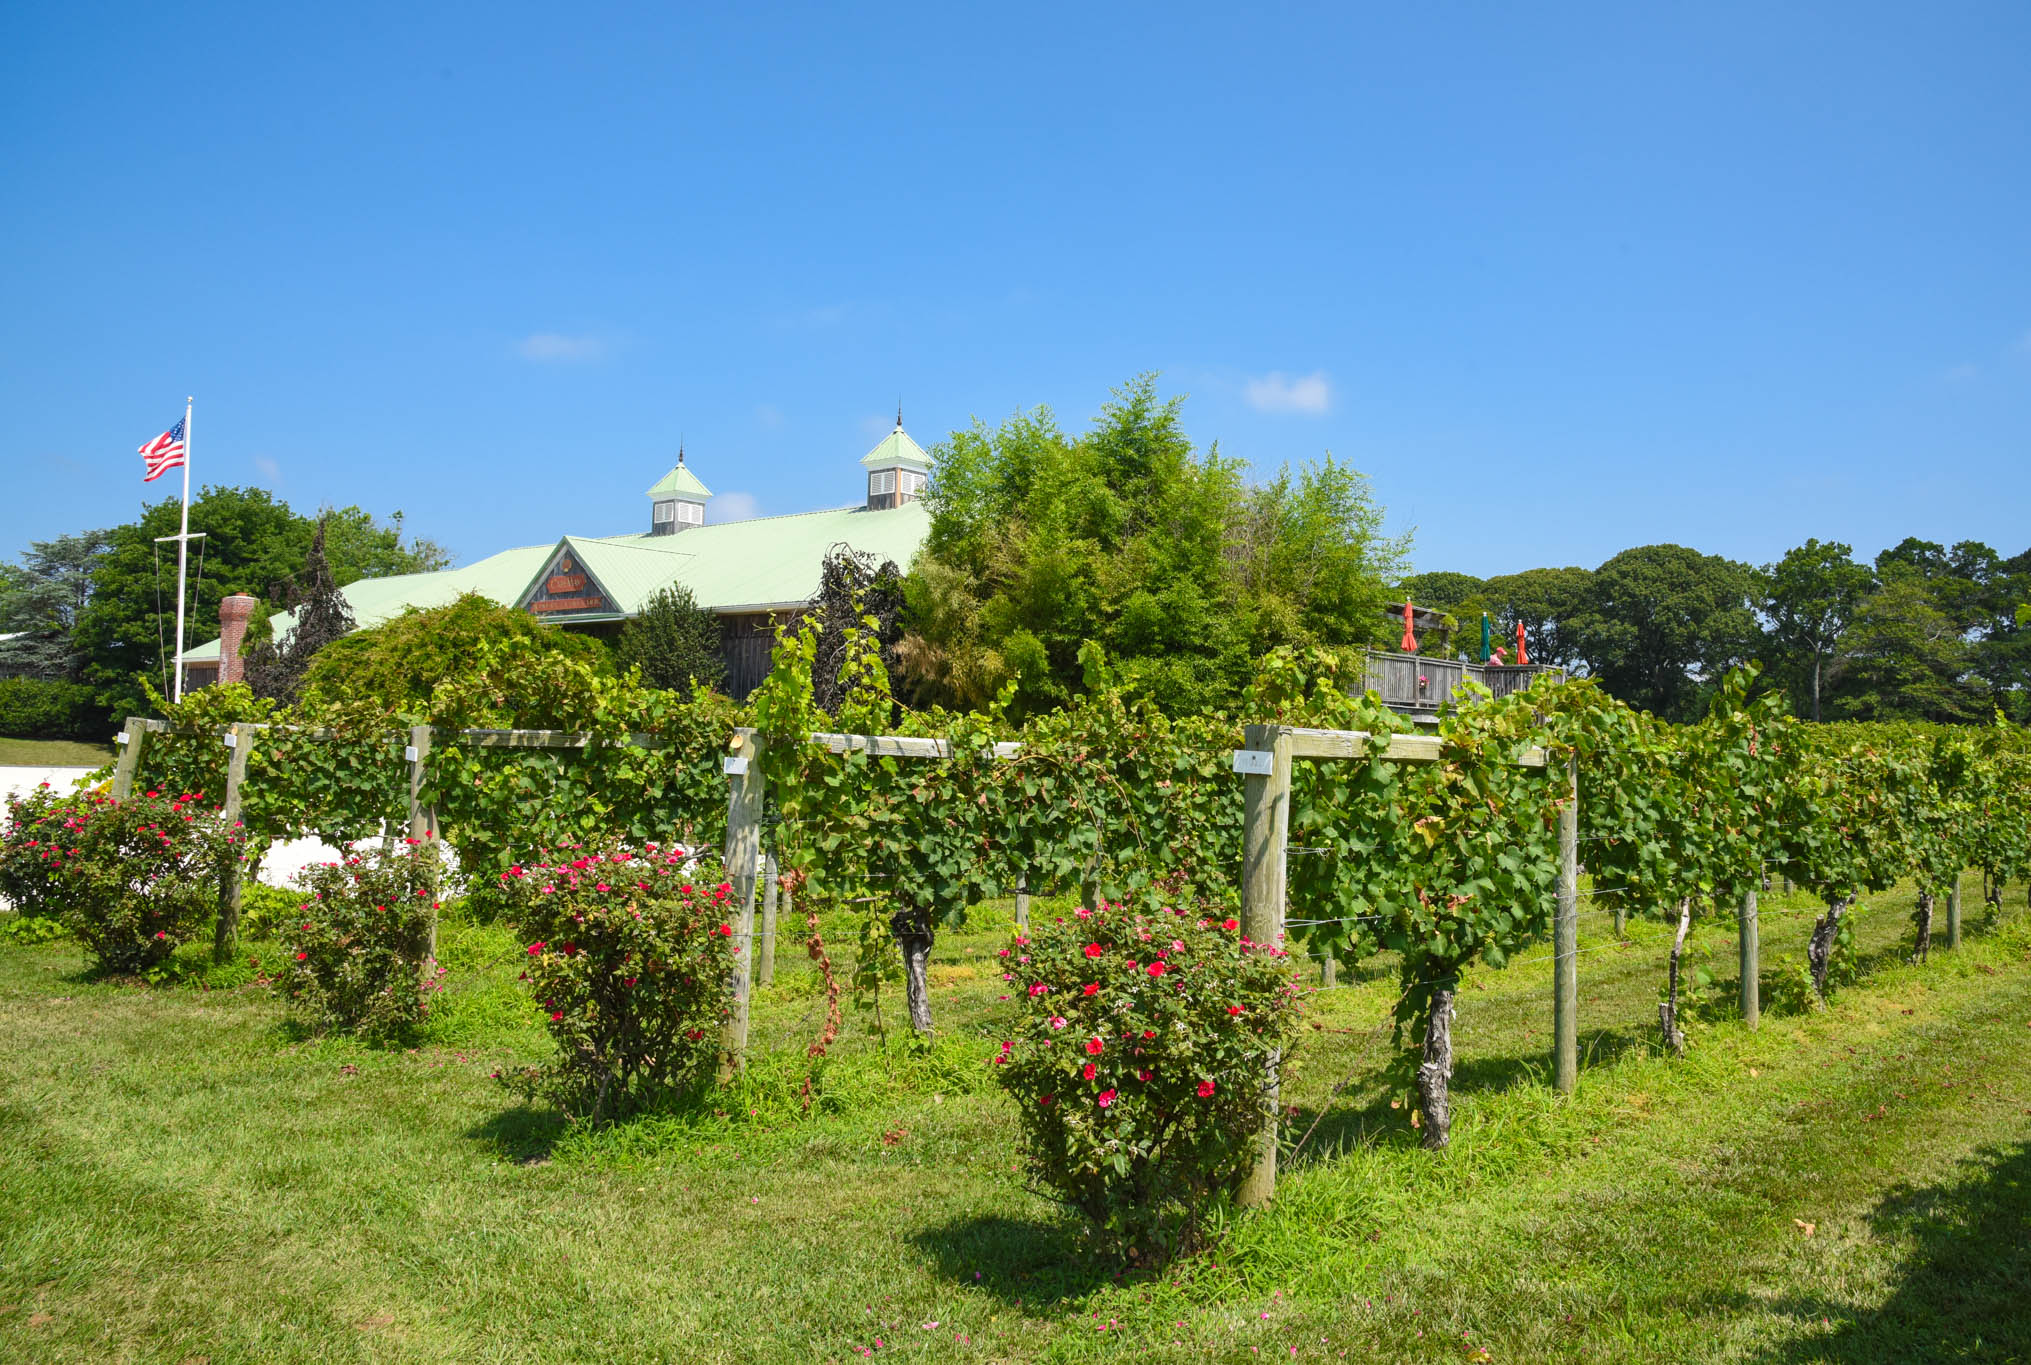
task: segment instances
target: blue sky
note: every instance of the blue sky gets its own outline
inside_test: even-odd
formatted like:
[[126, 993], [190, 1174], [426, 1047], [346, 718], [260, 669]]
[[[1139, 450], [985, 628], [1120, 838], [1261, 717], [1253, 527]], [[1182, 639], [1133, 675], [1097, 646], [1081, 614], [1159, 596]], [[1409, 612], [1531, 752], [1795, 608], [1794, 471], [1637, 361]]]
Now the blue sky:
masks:
[[0, 187], [0, 396], [10, 420], [0, 556], [57, 533], [131, 519], [145, 495], [135, 451], [195, 396], [198, 481], [268, 485], [300, 509], [356, 502], [445, 543], [462, 562], [510, 545], [646, 527], [645, 490], [684, 442], [725, 508], [788, 513], [860, 497], [858, 459], [902, 406], [919, 440], [1040, 403], [1082, 426], [1123, 379], [1157, 369], [1195, 436], [1266, 469], [1332, 452], [1368, 473], [1395, 529], [1414, 529], [1417, 567], [1489, 572], [1600, 560], [1629, 545], [1671, 540], [1761, 563], [1812, 535], [1873, 552], [1909, 534], [2026, 549], [2031, 528], [2031, 6], [1847, 5], [1191, 7], [9, 6], [0, 21], [7, 165]]

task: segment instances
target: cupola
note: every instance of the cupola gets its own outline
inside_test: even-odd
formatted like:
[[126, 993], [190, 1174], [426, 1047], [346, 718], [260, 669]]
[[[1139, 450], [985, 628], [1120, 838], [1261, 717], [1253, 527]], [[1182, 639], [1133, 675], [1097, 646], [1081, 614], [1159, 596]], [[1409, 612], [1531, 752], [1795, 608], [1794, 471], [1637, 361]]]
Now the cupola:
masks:
[[867, 507], [871, 510], [895, 508], [920, 497], [929, 482], [930, 457], [904, 430], [899, 407], [895, 428], [860, 461], [867, 472]]
[[681, 443], [677, 462], [667, 474], [646, 492], [652, 503], [651, 535], [665, 535], [703, 525], [705, 518], [705, 505], [712, 493], [686, 466]]

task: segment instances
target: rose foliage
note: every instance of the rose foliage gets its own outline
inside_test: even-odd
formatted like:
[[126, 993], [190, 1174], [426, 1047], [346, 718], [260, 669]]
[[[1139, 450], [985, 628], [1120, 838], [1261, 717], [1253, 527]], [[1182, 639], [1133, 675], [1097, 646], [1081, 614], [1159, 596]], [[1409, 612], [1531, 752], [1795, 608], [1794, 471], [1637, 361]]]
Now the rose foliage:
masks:
[[444, 975], [429, 951], [438, 904], [438, 857], [433, 847], [406, 843], [391, 851], [374, 845], [365, 853], [349, 853], [343, 862], [311, 865], [294, 879], [307, 897], [282, 927], [285, 961], [280, 983], [292, 1008], [314, 1031], [349, 1031], [375, 1038], [394, 1038], [422, 1021]]
[[168, 796], [156, 790], [121, 802], [95, 791], [60, 796], [45, 784], [24, 798], [9, 798], [5, 836], [0, 838], [0, 892], [24, 915], [56, 917], [84, 943], [102, 970], [137, 973], [159, 965], [181, 944], [201, 934], [217, 911], [222, 877], [230, 860], [241, 855], [246, 843], [238, 830], [228, 829], [218, 813], [190, 795]]
[[1171, 909], [1140, 911], [1107, 904], [1039, 928], [1005, 951], [1005, 976], [1019, 1005], [1009, 1038], [991, 1061], [1017, 1105], [1031, 1177], [1097, 1223], [1114, 1246], [1140, 1262], [1160, 1262], [1195, 1245], [1211, 1201], [1231, 1191], [1250, 1168], [1272, 1106], [1271, 1077], [1294, 1040], [1299, 1011], [1288, 960], [1279, 949], [1244, 941], [1234, 919]]
[[682, 847], [649, 845], [633, 850], [615, 846], [556, 850], [529, 866], [513, 865], [499, 877], [502, 898], [528, 938], [524, 979], [539, 1003], [560, 1053], [527, 1079], [563, 1109], [596, 1122], [694, 1092], [711, 1080], [718, 1060], [721, 1024], [727, 1016], [729, 985], [738, 949], [728, 915], [730, 888], [717, 871], [698, 865]]

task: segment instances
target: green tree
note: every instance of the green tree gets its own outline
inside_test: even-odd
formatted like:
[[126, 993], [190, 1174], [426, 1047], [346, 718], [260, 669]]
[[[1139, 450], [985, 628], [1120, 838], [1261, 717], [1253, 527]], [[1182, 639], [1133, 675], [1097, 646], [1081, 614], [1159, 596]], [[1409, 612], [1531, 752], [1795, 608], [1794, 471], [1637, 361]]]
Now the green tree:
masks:
[[1382, 583], [1395, 579], [1402, 547], [1379, 537], [1379, 516], [1359, 475], [1332, 462], [1279, 476], [1253, 493], [1242, 484], [1239, 461], [1193, 447], [1179, 420], [1180, 399], [1161, 399], [1147, 375], [1118, 391], [1086, 434], [1069, 437], [1044, 409], [955, 433], [936, 450], [929, 539], [905, 584], [907, 632], [896, 653], [905, 686], [921, 699], [983, 708], [1013, 682], [1017, 714], [1058, 706], [1086, 689], [1080, 649], [1088, 640], [1102, 645], [1125, 689], [1175, 712], [1206, 711], [1238, 696], [1260, 651], [1284, 642], [1358, 642], [1374, 636]]
[[687, 692], [695, 685], [724, 691], [726, 676], [719, 617], [699, 606], [689, 589], [674, 585], [660, 590], [624, 625], [613, 649], [619, 667], [638, 667], [644, 682], [653, 687]]
[[296, 702], [310, 664], [320, 651], [351, 633], [356, 622], [348, 602], [336, 586], [326, 555], [326, 534], [329, 516], [319, 521], [306, 555], [302, 575], [292, 584], [285, 600], [294, 617], [285, 639], [262, 639], [247, 650], [245, 679], [256, 695], [290, 705]]
[[1616, 555], [1594, 572], [1588, 600], [1571, 623], [1577, 653], [1612, 695], [1669, 720], [1688, 721], [1699, 714], [1704, 697], [1728, 668], [1751, 657], [1761, 639], [1750, 605], [1754, 575], [1746, 565], [1669, 544], [1633, 548]]
[[537, 652], [555, 652], [590, 668], [594, 676], [607, 677], [613, 673], [611, 653], [600, 640], [545, 625], [529, 615], [468, 592], [444, 607], [410, 611], [378, 626], [357, 631], [322, 648], [311, 662], [301, 693], [304, 711], [312, 713], [351, 704], [369, 704], [392, 716], [427, 717], [433, 692], [443, 680], [467, 677], [479, 665], [486, 647], [506, 641], [528, 641]]
[[[140, 713], [146, 702], [138, 679], [145, 675], [166, 691], [174, 645], [176, 570], [174, 544], [157, 545], [156, 537], [175, 534], [179, 520], [179, 502], [171, 497], [146, 508], [138, 521], [111, 529], [106, 550], [92, 562], [90, 601], [79, 613], [73, 640], [80, 658], [82, 679], [98, 687], [114, 715]], [[217, 636], [219, 600], [236, 592], [278, 598], [304, 562], [316, 524], [259, 488], [205, 487], [190, 505], [190, 529], [207, 535], [191, 549], [187, 644], [194, 645]], [[367, 576], [419, 571], [442, 562], [442, 551], [424, 541], [415, 549], [404, 547], [396, 530], [381, 527], [356, 506], [331, 512], [327, 551], [333, 581], [340, 587]]]
[[1457, 609], [1471, 601], [1479, 601], [1488, 581], [1461, 572], [1440, 570], [1418, 573], [1402, 580], [1396, 591], [1418, 606], [1457, 614]]
[[1821, 697], [1828, 671], [1837, 661], [1844, 636], [1876, 581], [1867, 567], [1853, 561], [1851, 546], [1810, 539], [1758, 574], [1758, 606], [1770, 624], [1770, 646], [1773, 663], [1791, 685], [1797, 713], [1817, 722], [1822, 719]]
[[1480, 599], [1497, 624], [1498, 638], [1506, 638], [1515, 624], [1523, 624], [1531, 662], [1577, 671], [1584, 662], [1574, 625], [1592, 598], [1593, 573], [1578, 567], [1532, 569], [1491, 578], [1485, 584]]
[[19, 676], [50, 680], [72, 679], [80, 662], [72, 636], [79, 616], [91, 599], [93, 569], [109, 545], [109, 532], [96, 530], [32, 543], [17, 565], [0, 565], [0, 634], [15, 635], [15, 639], [0, 641], [0, 676]]
[[1977, 721], [1987, 714], [1990, 699], [1970, 673], [1971, 649], [1965, 631], [1940, 605], [1935, 586], [1919, 571], [1889, 559], [1881, 586], [1861, 603], [1849, 635], [1844, 672], [1828, 706], [1835, 717], [1874, 720]]

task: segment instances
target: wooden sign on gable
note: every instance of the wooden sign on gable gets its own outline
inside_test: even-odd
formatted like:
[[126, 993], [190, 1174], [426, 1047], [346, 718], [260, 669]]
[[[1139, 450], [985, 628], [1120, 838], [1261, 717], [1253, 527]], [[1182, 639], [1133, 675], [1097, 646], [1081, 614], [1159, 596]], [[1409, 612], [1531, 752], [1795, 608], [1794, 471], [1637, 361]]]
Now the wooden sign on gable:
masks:
[[526, 604], [529, 611], [539, 614], [556, 614], [586, 612], [609, 612], [613, 609], [596, 584], [567, 549], [559, 554]]

